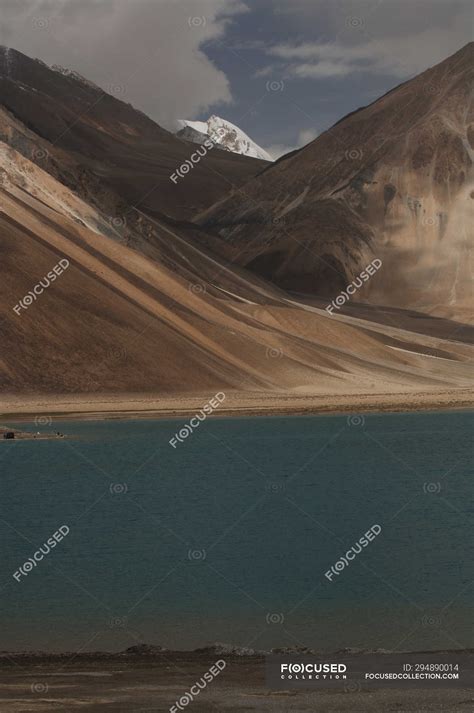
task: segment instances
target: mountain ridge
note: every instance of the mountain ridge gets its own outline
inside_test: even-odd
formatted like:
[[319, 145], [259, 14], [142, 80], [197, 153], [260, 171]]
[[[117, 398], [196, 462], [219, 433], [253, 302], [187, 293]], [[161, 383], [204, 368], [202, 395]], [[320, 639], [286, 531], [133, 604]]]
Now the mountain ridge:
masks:
[[[74, 72], [54, 70], [39, 60], [34, 60], [11, 48], [0, 47], [0, 94], [4, 108], [43, 140], [49, 142], [48, 154], [58, 162], [58, 148], [68, 153], [68, 164], [74, 161], [78, 172], [84, 172], [119, 195], [130, 205], [139, 203], [148, 210], [166, 214], [173, 218], [188, 219], [199, 210], [212, 204], [229, 189], [237, 187], [268, 164], [262, 160], [222, 151], [210, 151], [205, 160], [198, 163], [184, 180], [173, 183], [169, 177], [189, 159], [192, 152], [190, 144], [178, 138], [138, 110], [83, 78], [78, 79]], [[33, 152], [27, 158], [39, 161]], [[16, 146], [21, 149], [21, 141]]]
[[[328, 394], [411, 393], [466, 388], [470, 382], [468, 335], [461, 331], [457, 340], [450, 333], [463, 326], [440, 320], [431, 334], [431, 320], [397, 314], [396, 324], [357, 311], [330, 316], [321, 304], [298, 297], [217, 253], [222, 238], [186, 220], [194, 190], [202, 178], [189, 182], [197, 166], [177, 184], [185, 186], [186, 209], [176, 211], [176, 196], [164, 197], [161, 182], [159, 201], [133, 200], [132, 182], [155, 186], [157, 175], [147, 173], [154, 161], [136, 164], [144, 136], [154, 148], [169, 148], [168, 159], [176, 161], [176, 145], [188, 156], [189, 144], [172, 137], [129, 107], [107, 95], [100, 110], [87, 114], [87, 97], [98, 97], [96, 88], [77, 89], [77, 78], [48, 70], [41, 65], [0, 53], [0, 87], [4, 104], [0, 109], [0, 246], [4, 278], [0, 282], [0, 329], [3, 349], [0, 358], [0, 379], [4, 392], [48, 394], [116, 393], [153, 393], [185, 399], [214, 390], [255, 395], [259, 402], [268, 395], [285, 400], [304, 394], [324, 400]], [[364, 222], [353, 207], [322, 195], [318, 203], [327, 205], [323, 217], [329, 225], [345, 222], [353, 233], [356, 217], [360, 224], [360, 239], [371, 252]], [[304, 203], [304, 195], [299, 202], [294, 198], [278, 212], [270, 201], [258, 218], [271, 231]], [[227, 166], [268, 164], [215, 149], [215, 158], [222, 170]], [[58, 262], [68, 267], [54, 283], [32, 296]], [[57, 141], [58, 130], [66, 131], [67, 141]], [[253, 216], [249, 214], [245, 224], [252, 230]]]
[[[357, 298], [389, 306], [409, 308], [441, 315], [472, 319], [469, 308], [470, 290], [462, 244], [468, 241], [471, 206], [473, 128], [470, 92], [474, 43], [470, 43], [449, 58], [395, 88], [367, 106], [351, 113], [303, 148], [266, 168], [246, 184], [243, 192], [235, 192], [195, 217], [196, 223], [216, 235], [218, 252], [284, 287], [334, 297], [376, 256], [389, 265], [360, 292]], [[418, 282], [442, 280], [445, 286], [428, 293], [415, 287]], [[456, 290], [454, 302], [450, 291]]]

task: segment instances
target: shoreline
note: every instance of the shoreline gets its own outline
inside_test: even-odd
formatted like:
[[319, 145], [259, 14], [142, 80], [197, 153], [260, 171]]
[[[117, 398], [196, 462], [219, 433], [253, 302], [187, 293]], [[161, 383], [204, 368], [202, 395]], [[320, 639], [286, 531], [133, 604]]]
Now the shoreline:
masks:
[[274, 648], [268, 651], [223, 644], [210, 645], [193, 649], [171, 649], [151, 644], [139, 644], [117, 651], [98, 650], [92, 651], [49, 651], [38, 649], [16, 651], [6, 650], [0, 650], [0, 666], [17, 659], [41, 662], [46, 660], [59, 661], [65, 658], [72, 658], [79, 663], [85, 661], [92, 662], [101, 660], [116, 661], [128, 660], [133, 661], [190, 658], [204, 659], [216, 657], [222, 657], [240, 660], [262, 660], [269, 656], [312, 656], [316, 659], [323, 658], [345, 659], [349, 657], [379, 656], [387, 658], [395, 657], [453, 656], [466, 654], [474, 657], [474, 648], [469, 647], [456, 649], [420, 649], [393, 651], [381, 648], [375, 649], [363, 649], [351, 648], [326, 651], [322, 650], [316, 650], [305, 647]]
[[[347, 663], [348, 680], [327, 681], [311, 686], [290, 687], [286, 684], [271, 687], [267, 681], [264, 655], [241, 656], [212, 649], [190, 652], [167, 651], [145, 654], [138, 645], [131, 656], [127, 651], [113, 655], [73, 653], [49, 657], [45, 654], [36, 656], [0, 654], [1, 679], [0, 697], [3, 713], [45, 713], [53, 709], [61, 713], [68, 713], [79, 708], [91, 713], [104, 713], [108, 711], [141, 711], [149, 713], [177, 713], [193, 703], [189, 710], [198, 713], [224, 712], [231, 713], [297, 713], [380, 713], [384, 711], [402, 711], [406, 713], [420, 713], [428, 710], [432, 713], [461, 713], [471, 705], [473, 688], [472, 649], [427, 653], [441, 658], [453, 655], [461, 662], [462, 679], [444, 687], [433, 681], [408, 682], [404, 686], [391, 680], [386, 682], [365, 681], [364, 670], [399, 670], [405, 662], [413, 665], [427, 658], [422, 652], [383, 654], [376, 662], [376, 669], [364, 653], [351, 659], [351, 655], [341, 651], [330, 658], [333, 663]], [[211, 685], [195, 688], [209, 670], [215, 674]], [[315, 656], [313, 661], [327, 662], [327, 656]]]
[[[370, 394], [321, 394], [259, 393], [227, 392], [225, 402], [209, 416], [215, 418], [330, 415], [468, 410], [474, 408], [474, 393], [469, 389], [439, 391], [422, 391]], [[18, 423], [33, 421], [40, 413], [59, 420], [95, 420], [180, 419], [194, 416], [209, 399], [209, 393], [160, 396], [152, 394], [126, 394], [54, 395], [6, 396], [0, 407], [0, 419]]]

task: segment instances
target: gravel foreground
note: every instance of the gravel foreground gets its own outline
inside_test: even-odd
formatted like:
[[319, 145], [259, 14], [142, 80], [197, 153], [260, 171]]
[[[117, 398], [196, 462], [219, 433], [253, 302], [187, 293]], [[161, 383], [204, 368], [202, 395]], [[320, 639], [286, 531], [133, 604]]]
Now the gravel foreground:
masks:
[[375, 690], [363, 687], [353, 691], [354, 684], [346, 690], [270, 691], [265, 683], [264, 659], [260, 656], [218, 656], [214, 653], [192, 653], [164, 652], [157, 655], [140, 656], [87, 654], [71, 655], [0, 655], [0, 710], [4, 713], [45, 713], [50, 711], [92, 713], [167, 713], [181, 710], [171, 708], [218, 659], [226, 660], [226, 667], [188, 706], [184, 704], [182, 709], [194, 713], [319, 713], [466, 713], [474, 710], [474, 691], [469, 688], [422, 688], [409, 690], [395, 689]]

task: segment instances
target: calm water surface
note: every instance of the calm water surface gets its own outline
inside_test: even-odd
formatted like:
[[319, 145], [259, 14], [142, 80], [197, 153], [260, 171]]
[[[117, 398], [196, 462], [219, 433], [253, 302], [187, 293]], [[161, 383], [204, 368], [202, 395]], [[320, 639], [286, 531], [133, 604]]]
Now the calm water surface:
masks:
[[[472, 412], [445, 413], [315, 417], [221, 419], [207, 421], [175, 450], [167, 442], [185, 421], [54, 422], [51, 428], [74, 436], [64, 441], [0, 443], [1, 496], [0, 650], [119, 650], [143, 641], [173, 648], [193, 648], [218, 641], [257, 648], [301, 645], [330, 650], [346, 647], [401, 649], [473, 647], [472, 604]], [[12, 575], [63, 524], [71, 531], [29, 574], [16, 581]], [[382, 532], [330, 581], [324, 574], [376, 523]]]

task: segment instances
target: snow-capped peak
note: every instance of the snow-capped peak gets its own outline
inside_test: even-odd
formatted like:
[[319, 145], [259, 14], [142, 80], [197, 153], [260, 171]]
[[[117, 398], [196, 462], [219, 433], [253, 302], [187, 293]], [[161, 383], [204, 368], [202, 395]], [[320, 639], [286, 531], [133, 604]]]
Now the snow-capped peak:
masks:
[[178, 120], [179, 135], [186, 139], [200, 143], [204, 137], [210, 138], [216, 146], [228, 151], [269, 161], [273, 160], [269, 154], [257, 144], [244, 132], [240, 128], [228, 121], [212, 114], [205, 122], [199, 121]]

